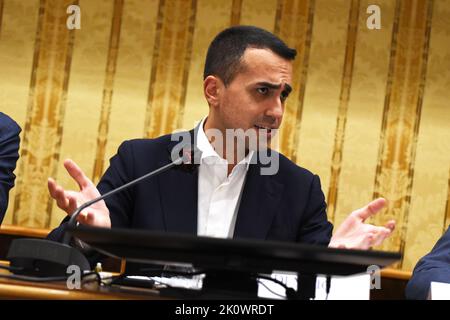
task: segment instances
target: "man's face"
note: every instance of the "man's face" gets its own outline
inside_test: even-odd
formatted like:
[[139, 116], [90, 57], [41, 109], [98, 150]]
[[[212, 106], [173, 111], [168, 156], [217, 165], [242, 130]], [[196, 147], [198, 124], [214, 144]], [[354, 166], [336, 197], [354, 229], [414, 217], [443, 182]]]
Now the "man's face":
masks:
[[220, 130], [231, 129], [255, 130], [257, 132], [263, 128], [267, 128], [267, 137], [269, 141], [273, 134], [269, 129], [278, 129], [281, 124], [285, 105], [285, 100], [291, 91], [292, 71], [292, 62], [279, 56], [268, 49], [260, 49], [250, 48], [245, 51], [241, 61], [241, 67], [231, 82], [226, 87], [221, 81], [218, 85], [217, 105], [214, 109], [214, 126]]

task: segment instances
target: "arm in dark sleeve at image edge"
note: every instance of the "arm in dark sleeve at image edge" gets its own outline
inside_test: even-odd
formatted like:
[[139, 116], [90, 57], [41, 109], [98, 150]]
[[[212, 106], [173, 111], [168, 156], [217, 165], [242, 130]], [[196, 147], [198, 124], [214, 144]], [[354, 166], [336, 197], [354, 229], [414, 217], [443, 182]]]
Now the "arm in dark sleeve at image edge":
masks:
[[420, 259], [414, 269], [413, 274], [406, 287], [406, 297], [409, 299], [427, 299], [431, 282], [437, 282], [450, 283], [450, 227], [443, 236], [438, 241], [431, 251], [431, 252]]
[[[19, 135], [21, 131], [20, 127], [12, 120], [8, 118], [5, 121], [0, 113], [2, 120], [0, 123], [0, 224], [2, 222], [8, 206], [9, 196], [9, 191], [14, 187], [15, 177], [14, 172], [19, 155], [20, 138]], [[2, 124], [6, 121], [6, 125]]]

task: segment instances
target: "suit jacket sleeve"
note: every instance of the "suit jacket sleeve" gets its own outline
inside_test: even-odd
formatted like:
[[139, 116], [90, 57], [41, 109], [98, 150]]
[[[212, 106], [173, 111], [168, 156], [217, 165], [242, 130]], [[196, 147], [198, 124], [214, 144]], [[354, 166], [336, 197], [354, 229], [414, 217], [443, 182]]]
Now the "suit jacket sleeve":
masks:
[[450, 283], [450, 227], [443, 236], [439, 240], [434, 247], [431, 252], [426, 255], [421, 259], [420, 259], [415, 268], [412, 276], [406, 287], [406, 297], [409, 299], [427, 299], [430, 287], [431, 281], [439, 282]]
[[0, 114], [1, 119], [0, 120], [0, 225], [6, 212], [9, 198], [9, 191], [14, 186], [15, 176], [13, 172], [16, 166], [16, 163], [19, 157], [19, 153], [18, 153], [20, 141], [19, 135], [21, 130], [19, 126], [12, 120]]
[[297, 241], [303, 243], [322, 245], [328, 245], [332, 235], [333, 225], [327, 220], [326, 205], [325, 198], [321, 188], [320, 179], [317, 175], [314, 175], [310, 188], [308, 204], [299, 229]]

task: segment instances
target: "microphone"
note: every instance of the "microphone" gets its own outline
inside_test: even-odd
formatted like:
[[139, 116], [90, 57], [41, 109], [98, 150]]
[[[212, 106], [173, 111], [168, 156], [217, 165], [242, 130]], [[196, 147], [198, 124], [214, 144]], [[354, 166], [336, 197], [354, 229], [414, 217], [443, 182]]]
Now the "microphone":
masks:
[[[10, 265], [16, 274], [24, 274], [38, 276], [63, 276], [67, 275], [67, 268], [72, 265], [76, 265], [83, 271], [90, 271], [90, 265], [85, 256], [76, 248], [69, 245], [73, 236], [69, 231], [64, 231], [64, 235], [62, 243], [52, 241], [44, 239], [16, 239], [12, 241], [7, 255]], [[180, 148], [176, 154], [172, 153], [171, 162], [157, 169], [85, 203], [79, 206], [72, 214], [67, 224], [67, 227], [75, 227], [77, 223], [77, 217], [83, 210], [98, 202], [108, 198], [145, 180], [158, 175], [174, 167], [179, 166], [186, 170], [191, 171], [195, 169], [196, 165], [200, 163], [201, 151], [194, 145], [185, 145]]]

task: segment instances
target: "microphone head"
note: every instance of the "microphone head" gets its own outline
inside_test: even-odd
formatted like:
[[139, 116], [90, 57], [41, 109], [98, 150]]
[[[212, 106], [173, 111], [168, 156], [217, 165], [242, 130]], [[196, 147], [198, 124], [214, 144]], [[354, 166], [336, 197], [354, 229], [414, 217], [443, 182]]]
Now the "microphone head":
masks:
[[180, 157], [176, 163], [180, 165], [181, 165], [182, 169], [184, 169], [188, 171], [194, 171], [200, 163], [201, 157], [201, 151], [194, 145], [187, 145], [182, 148], [181, 152]]
[[193, 162], [193, 157], [192, 150], [188, 149], [183, 149], [181, 159], [183, 164], [192, 164]]

